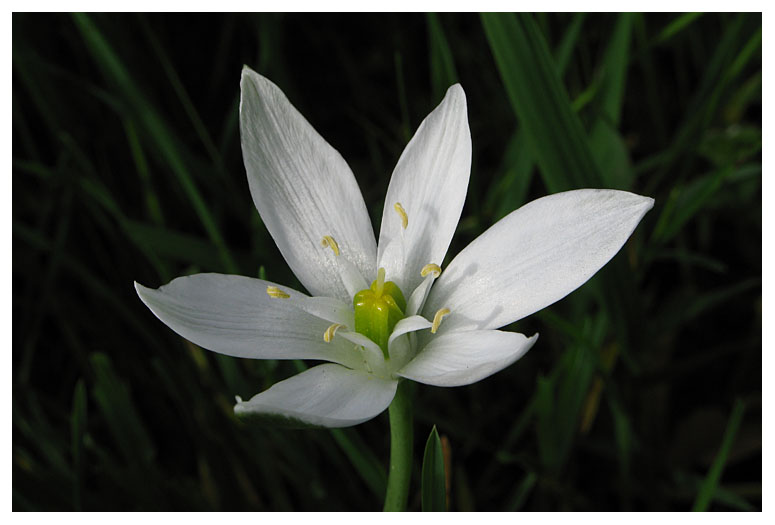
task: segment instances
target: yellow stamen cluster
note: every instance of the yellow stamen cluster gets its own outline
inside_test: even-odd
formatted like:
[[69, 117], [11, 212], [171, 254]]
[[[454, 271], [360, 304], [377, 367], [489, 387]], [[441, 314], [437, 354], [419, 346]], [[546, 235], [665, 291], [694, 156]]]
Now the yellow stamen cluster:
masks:
[[434, 278], [438, 278], [441, 273], [441, 267], [433, 263], [429, 263], [424, 266], [420, 272], [422, 277], [426, 277], [429, 273], [433, 273]]
[[273, 286], [268, 286], [266, 290], [267, 294], [272, 298], [278, 298], [285, 299], [290, 297], [290, 295], [281, 290], [277, 287]]
[[338, 329], [343, 327], [345, 325], [334, 323], [328, 327], [324, 333], [323, 338], [326, 343], [330, 343], [333, 339]]
[[408, 214], [399, 202], [394, 203], [394, 209], [399, 215], [401, 219], [402, 223], [402, 229], [406, 229], [408, 225]]
[[322, 238], [321, 243], [321, 247], [327, 247], [331, 248], [335, 255], [339, 256], [340, 252], [338, 244], [333, 237], [327, 235]]
[[443, 309], [438, 310], [435, 315], [433, 320], [431, 329], [431, 333], [434, 334], [438, 331], [440, 325], [443, 318], [450, 313], [451, 313], [450, 309], [446, 308], [441, 308]]

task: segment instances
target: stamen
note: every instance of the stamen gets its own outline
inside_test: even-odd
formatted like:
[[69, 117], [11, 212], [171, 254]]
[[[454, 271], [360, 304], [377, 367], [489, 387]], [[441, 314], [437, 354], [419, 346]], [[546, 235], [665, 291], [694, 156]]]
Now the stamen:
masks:
[[399, 202], [394, 203], [394, 209], [399, 215], [401, 219], [402, 223], [402, 229], [406, 229], [408, 225], [408, 214]]
[[426, 277], [429, 273], [433, 273], [433, 278], [438, 278], [441, 273], [441, 267], [433, 263], [429, 263], [422, 268], [420, 273], [422, 277]]
[[277, 287], [273, 286], [268, 286], [266, 290], [267, 294], [272, 298], [288, 299], [290, 295], [284, 292]]
[[330, 247], [336, 256], [339, 256], [340, 252], [339, 247], [337, 243], [332, 236], [327, 235], [322, 238], [321, 243], [321, 247]]
[[323, 338], [326, 343], [330, 343], [333, 339], [338, 329], [343, 327], [344, 325], [338, 323], [334, 323], [328, 327], [324, 333]]
[[442, 308], [436, 312], [432, 325], [431, 329], [431, 333], [434, 334], [436, 333], [440, 325], [443, 318], [450, 313], [451, 313], [450, 309], [446, 308]]

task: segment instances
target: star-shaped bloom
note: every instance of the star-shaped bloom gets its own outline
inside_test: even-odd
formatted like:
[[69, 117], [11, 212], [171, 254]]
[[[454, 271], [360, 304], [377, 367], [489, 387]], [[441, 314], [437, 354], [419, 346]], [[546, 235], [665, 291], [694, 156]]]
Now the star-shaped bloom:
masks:
[[362, 195], [350, 168], [340, 154], [321, 137], [272, 82], [246, 67], [241, 80], [240, 126], [244, 162], [254, 204], [287, 263], [310, 295], [262, 279], [210, 273], [178, 278], [156, 290], [136, 284], [138, 295], [157, 317], [184, 338], [208, 350], [236, 357], [263, 359], [295, 359], [327, 361], [275, 385], [245, 402], [237, 398], [236, 414], [284, 418], [300, 424], [334, 427], [355, 425], [375, 417], [390, 405], [400, 381], [407, 379], [435, 386], [459, 386], [476, 382], [512, 364], [527, 352], [538, 338], [498, 329], [560, 300], [584, 283], [616, 254], [653, 203], [653, 199], [622, 191], [583, 189], [546, 196], [517, 209], [491, 227], [458, 254], [442, 272], [441, 267], [464, 205], [471, 165], [471, 143], [465, 95], [461, 85], [452, 86], [439, 106], [424, 120], [398, 160], [388, 187], [377, 244]]

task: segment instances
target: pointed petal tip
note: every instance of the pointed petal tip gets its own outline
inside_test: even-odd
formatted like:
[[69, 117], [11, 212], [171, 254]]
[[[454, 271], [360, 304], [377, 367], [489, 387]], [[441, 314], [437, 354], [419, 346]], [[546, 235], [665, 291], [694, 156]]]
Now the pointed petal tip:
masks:
[[637, 210], [639, 216], [638, 223], [644, 215], [654, 207], [655, 201], [653, 198], [632, 193], [630, 194], [633, 198], [633, 208]]
[[455, 83], [448, 88], [447, 93], [454, 93], [461, 96], [465, 97], [465, 92], [461, 84], [459, 83]]
[[143, 302], [146, 302], [146, 296], [148, 293], [153, 291], [153, 289], [147, 287], [141, 284], [136, 281], [133, 281], [136, 292]]
[[247, 80], [252, 81], [255, 85], [260, 87], [263, 84], [275, 85], [268, 78], [263, 75], [246, 64], [243, 64], [241, 72], [241, 84]]
[[634, 202], [636, 202], [638, 206], [648, 210], [652, 208], [655, 202], [653, 198], [629, 192], [621, 192], [624, 193], [629, 193], [632, 198]]
[[241, 73], [240, 83], [241, 99], [243, 98], [247, 86], [251, 86], [255, 89], [259, 89], [262, 80], [265, 81], [269, 81], [267, 79], [251, 68], [244, 64]]
[[280, 91], [278, 87], [270, 80], [248, 66], [244, 64], [241, 71], [240, 88], [240, 114], [242, 117], [243, 103], [248, 92], [250, 92], [250, 96], [268, 96], [272, 89]]
[[629, 191], [613, 189], [591, 189], [572, 190], [564, 193], [575, 194], [580, 199], [588, 198], [591, 195], [601, 199], [603, 201], [607, 201], [610, 205], [625, 209], [635, 210], [640, 213], [641, 218], [646, 213], [653, 208], [655, 201], [653, 198], [633, 193]]
[[461, 84], [457, 83], [448, 88], [445, 95], [443, 102], [449, 101], [452, 103], [461, 104], [465, 108], [467, 104], [466, 94]]

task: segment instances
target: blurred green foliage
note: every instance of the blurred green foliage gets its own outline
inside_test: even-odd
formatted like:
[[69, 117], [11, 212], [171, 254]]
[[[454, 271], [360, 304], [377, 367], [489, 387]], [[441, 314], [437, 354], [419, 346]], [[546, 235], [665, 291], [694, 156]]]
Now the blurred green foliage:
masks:
[[467, 92], [474, 151], [469, 195], [448, 259], [498, 219], [536, 196], [578, 187], [622, 188], [656, 198], [656, 204], [619, 255], [591, 281], [568, 298], [509, 328], [542, 335], [537, 346], [516, 365], [483, 382], [453, 390], [421, 386], [416, 390], [416, 462], [409, 508], [421, 509], [421, 469], [424, 438], [435, 424], [444, 446], [450, 510], [749, 510], [761, 508], [761, 86], [761, 14], [517, 14], [223, 15], [13, 14], [13, 507], [17, 510], [376, 510], [382, 507], [388, 451], [387, 415], [351, 429], [298, 431], [242, 425], [232, 414], [233, 395], [249, 397], [299, 370], [303, 363], [230, 359], [204, 351], [181, 339], [154, 318], [134, 294], [133, 280], [156, 287], [179, 275], [208, 271], [260, 276], [299, 287], [253, 208], [242, 165], [238, 128], [239, 74], [244, 63], [272, 79], [351, 165], [377, 225], [389, 177], [406, 141], [452, 82], [461, 82]]

